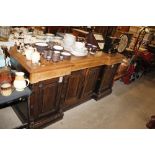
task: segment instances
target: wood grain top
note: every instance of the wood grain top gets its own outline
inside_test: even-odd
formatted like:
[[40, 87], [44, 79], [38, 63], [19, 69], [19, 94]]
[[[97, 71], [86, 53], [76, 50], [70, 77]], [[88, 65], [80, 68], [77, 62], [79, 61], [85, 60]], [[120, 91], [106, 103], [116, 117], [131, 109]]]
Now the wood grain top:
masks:
[[120, 54], [116, 54], [113, 56], [109, 56], [111, 55], [101, 52], [99, 52], [95, 55], [89, 55], [85, 57], [78, 57], [72, 56], [70, 60], [65, 60], [57, 62], [58, 63], [49, 62], [43, 58], [41, 58], [40, 65], [33, 64], [31, 61], [26, 60], [26, 57], [20, 53], [18, 51], [17, 53], [16, 47], [12, 47], [9, 52], [10, 56], [17, 60], [17, 62], [21, 64], [24, 69], [26, 69], [26, 71], [30, 73], [30, 78], [29, 76], [30, 82], [31, 84], [36, 83], [40, 81], [52, 78], [63, 76], [71, 74], [72, 71], [74, 71], [83, 69], [93, 67], [104, 65], [112, 65], [114, 64], [121, 63], [123, 59], [123, 56]]

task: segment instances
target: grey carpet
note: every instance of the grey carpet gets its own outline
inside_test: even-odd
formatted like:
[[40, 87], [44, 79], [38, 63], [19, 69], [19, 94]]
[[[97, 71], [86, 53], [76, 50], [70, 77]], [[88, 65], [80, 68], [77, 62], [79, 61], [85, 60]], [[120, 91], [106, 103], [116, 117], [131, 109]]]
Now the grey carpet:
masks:
[[152, 114], [155, 114], [155, 72], [146, 75], [134, 82], [129, 85], [124, 85], [121, 81], [116, 81], [114, 85], [112, 94], [98, 101], [91, 100], [87, 102], [64, 113], [64, 118], [61, 120], [47, 127], [48, 129], [57, 128], [91, 128], [96, 129], [94, 128], [117, 129], [146, 129], [146, 124]]
[[22, 124], [21, 122], [16, 115], [11, 107], [6, 107], [8, 108], [0, 109], [0, 129], [9, 129], [14, 128], [21, 125]]

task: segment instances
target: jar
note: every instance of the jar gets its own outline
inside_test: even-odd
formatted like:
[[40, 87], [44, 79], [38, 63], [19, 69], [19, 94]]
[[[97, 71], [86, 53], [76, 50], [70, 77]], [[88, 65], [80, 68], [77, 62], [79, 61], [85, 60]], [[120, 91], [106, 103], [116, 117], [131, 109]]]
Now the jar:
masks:
[[0, 93], [1, 91], [2, 96], [7, 96], [11, 95], [13, 88], [12, 90], [12, 85], [10, 83], [6, 82], [6, 83], [1, 84], [0, 89]]
[[60, 52], [58, 51], [54, 51], [52, 57], [52, 61], [54, 62], [58, 62], [60, 59]]

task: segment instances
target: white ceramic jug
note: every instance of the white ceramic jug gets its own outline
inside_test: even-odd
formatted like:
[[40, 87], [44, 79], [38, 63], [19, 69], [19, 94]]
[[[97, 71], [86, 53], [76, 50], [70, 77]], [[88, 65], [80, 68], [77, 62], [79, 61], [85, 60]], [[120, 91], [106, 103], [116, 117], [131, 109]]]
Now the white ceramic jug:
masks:
[[[26, 88], [29, 84], [29, 80], [24, 78], [24, 72], [16, 72], [16, 76], [14, 81], [13, 84], [16, 90], [19, 91], [23, 91], [25, 87]], [[27, 85], [26, 83], [27, 80]]]
[[40, 58], [40, 54], [35, 48], [35, 50], [32, 54], [32, 63], [39, 63]]
[[25, 53], [26, 57], [27, 60], [31, 60], [32, 59], [32, 55], [34, 51], [34, 48], [32, 47], [27, 47], [29, 48], [25, 49]]

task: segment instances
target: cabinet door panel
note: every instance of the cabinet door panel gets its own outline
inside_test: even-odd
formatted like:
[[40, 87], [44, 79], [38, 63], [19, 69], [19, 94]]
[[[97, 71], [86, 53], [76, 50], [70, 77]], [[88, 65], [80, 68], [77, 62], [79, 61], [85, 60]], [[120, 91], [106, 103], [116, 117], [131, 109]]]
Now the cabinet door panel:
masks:
[[39, 91], [38, 98], [37, 103], [38, 101], [38, 112], [37, 116], [40, 117], [53, 113], [59, 110], [59, 106], [60, 96], [59, 94], [61, 93], [61, 88], [60, 84], [61, 85], [58, 81], [58, 78], [56, 79], [49, 80], [42, 82], [41, 81], [38, 87]]
[[43, 126], [47, 123], [56, 120], [57, 118], [61, 118], [63, 115], [60, 103], [60, 97], [62, 89], [62, 86], [63, 82], [59, 83], [59, 78], [55, 78], [53, 79], [45, 80], [32, 85], [32, 94], [30, 98], [30, 115], [31, 125], [29, 125], [33, 128], [37, 128]]
[[113, 81], [114, 76], [116, 71], [118, 67], [118, 65], [113, 65], [115, 66], [105, 66], [103, 75], [101, 84], [100, 88], [102, 88], [100, 89], [104, 91], [105, 90], [112, 87]]
[[66, 93], [65, 98], [64, 105], [67, 106], [72, 105], [77, 103], [80, 97], [80, 94], [82, 90], [81, 90], [83, 86], [84, 77], [83, 70], [79, 71], [71, 72], [73, 73], [69, 76], [68, 80]]
[[42, 105], [42, 113], [44, 113], [50, 111], [54, 111], [56, 107], [56, 101], [57, 89], [57, 85], [55, 84], [48, 84], [50, 85], [46, 85], [43, 89], [42, 94], [43, 92], [42, 96], [43, 94]]
[[100, 69], [100, 67], [97, 67], [89, 69], [87, 73], [86, 72], [85, 82], [85, 86], [83, 92], [83, 97], [88, 97], [92, 95], [95, 88], [95, 86], [97, 82], [98, 77]]
[[69, 80], [68, 84], [68, 88], [66, 96], [66, 98], [76, 98], [78, 95], [78, 89], [80, 81], [80, 77], [79, 76], [75, 77], [77, 76], [72, 76]]
[[100, 86], [102, 90], [104, 90], [110, 88], [112, 84], [112, 76], [111, 78], [112, 74], [112, 70], [111, 67], [105, 67], [104, 75], [103, 75], [102, 79], [101, 86]]
[[120, 64], [114, 64], [116, 65], [108, 66], [102, 66], [99, 77], [99, 80], [98, 81], [93, 95], [94, 99], [98, 100], [99, 99], [108, 95], [112, 92], [112, 88], [114, 76], [116, 72], [119, 65]]

